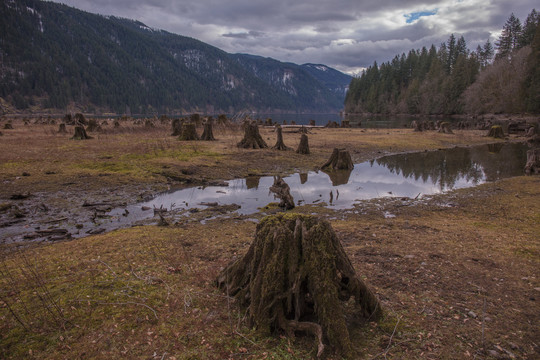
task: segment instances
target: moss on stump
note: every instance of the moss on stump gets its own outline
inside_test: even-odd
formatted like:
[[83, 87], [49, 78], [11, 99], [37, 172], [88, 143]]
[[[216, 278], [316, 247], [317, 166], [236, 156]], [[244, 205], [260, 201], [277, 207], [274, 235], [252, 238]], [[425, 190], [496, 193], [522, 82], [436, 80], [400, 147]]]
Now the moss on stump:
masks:
[[264, 218], [257, 227], [255, 238], [245, 256], [228, 265], [217, 277], [217, 285], [239, 301], [243, 305], [248, 307], [249, 321], [259, 329], [269, 333], [281, 330], [293, 337], [296, 331], [308, 332], [316, 337], [317, 357], [321, 356], [327, 346], [344, 356], [349, 357], [353, 356], [349, 332], [345, 321], [344, 304], [353, 296], [356, 306], [363, 317], [373, 320], [379, 319], [383, 313], [379, 302], [374, 294], [357, 275], [339, 240], [328, 222], [313, 216], [298, 214], [278, 214]]
[[497, 125], [495, 125], [490, 128], [490, 129], [487, 136], [490, 137], [502, 139], [504, 139], [504, 132], [501, 126]]

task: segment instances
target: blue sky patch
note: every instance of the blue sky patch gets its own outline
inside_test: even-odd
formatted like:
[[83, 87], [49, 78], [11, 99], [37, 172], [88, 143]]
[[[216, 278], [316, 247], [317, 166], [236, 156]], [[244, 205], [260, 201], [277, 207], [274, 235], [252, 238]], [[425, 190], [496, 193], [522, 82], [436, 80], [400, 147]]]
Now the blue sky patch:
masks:
[[406, 23], [410, 24], [421, 17], [434, 15], [436, 14], [438, 9], [433, 9], [435, 10], [428, 11], [412, 12], [414, 13], [405, 14], [404, 16], [406, 19]]

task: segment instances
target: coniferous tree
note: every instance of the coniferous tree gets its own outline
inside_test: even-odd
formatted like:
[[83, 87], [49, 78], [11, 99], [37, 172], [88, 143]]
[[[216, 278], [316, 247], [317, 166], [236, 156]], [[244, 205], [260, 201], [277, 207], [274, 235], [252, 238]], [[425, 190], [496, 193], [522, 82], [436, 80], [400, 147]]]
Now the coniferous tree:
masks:
[[518, 44], [519, 48], [532, 44], [538, 24], [540, 23], [540, 13], [533, 9], [526, 19], [522, 27], [522, 31], [521, 35], [518, 40]]
[[517, 49], [519, 40], [522, 34], [522, 27], [519, 19], [512, 13], [511, 15], [504, 25], [502, 32], [497, 43], [496, 44], [498, 48], [496, 58], [510, 57], [512, 52]]

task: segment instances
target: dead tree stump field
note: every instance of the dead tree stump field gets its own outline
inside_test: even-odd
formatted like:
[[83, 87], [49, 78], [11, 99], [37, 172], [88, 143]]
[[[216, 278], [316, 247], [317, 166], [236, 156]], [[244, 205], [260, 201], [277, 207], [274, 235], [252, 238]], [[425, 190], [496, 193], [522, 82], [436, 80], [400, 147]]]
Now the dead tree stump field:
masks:
[[321, 166], [321, 169], [328, 168], [335, 170], [341, 170], [345, 169], [352, 170], [354, 167], [350, 153], [348, 150], [335, 148], [331, 156], [327, 162]]
[[301, 135], [300, 142], [296, 151], [296, 153], [301, 154], [307, 155], [310, 154], [308, 138], [308, 136], [304, 133]]
[[244, 123], [244, 137], [237, 145], [237, 147], [242, 148], [260, 149], [264, 148], [268, 148], [268, 146], [260, 134], [259, 129], [256, 123], [252, 121]]
[[289, 150], [290, 148], [285, 145], [283, 139], [282, 128], [278, 123], [275, 127], [275, 128], [277, 135], [277, 139], [276, 143], [272, 148], [272, 149], [281, 150]]
[[263, 219], [257, 227], [254, 240], [245, 256], [228, 265], [219, 275], [216, 282], [229, 296], [233, 296], [243, 305], [248, 307], [248, 315], [250, 323], [259, 329], [269, 333], [283, 331], [291, 337], [298, 331], [310, 334], [316, 338], [317, 356], [320, 357], [328, 347], [346, 357], [352, 357], [352, 347], [346, 322], [343, 304], [353, 297], [359, 315], [370, 320], [376, 320], [381, 317], [383, 312], [379, 302], [374, 294], [356, 273], [339, 240], [328, 222], [309, 215], [295, 214], [277, 214]]

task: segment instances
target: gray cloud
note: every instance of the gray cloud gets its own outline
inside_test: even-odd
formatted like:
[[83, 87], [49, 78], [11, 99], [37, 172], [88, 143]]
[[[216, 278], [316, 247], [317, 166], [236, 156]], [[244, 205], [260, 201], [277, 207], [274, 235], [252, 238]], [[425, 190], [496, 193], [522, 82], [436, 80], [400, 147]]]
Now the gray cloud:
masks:
[[[474, 48], [488, 39], [495, 40], [506, 20], [512, 12], [523, 21], [536, 4], [536, 0], [522, 0], [518, 2], [507, 0], [362, 0], [297, 0], [293, 2], [286, 0], [181, 0], [57, 0], [80, 9], [105, 15], [112, 15], [139, 20], [151, 27], [162, 29], [181, 35], [193, 37], [232, 53], [239, 52], [271, 57], [282, 61], [323, 63], [343, 71], [354, 72], [370, 65], [375, 61], [379, 63], [390, 60], [397, 54], [432, 44], [438, 45], [447, 39], [451, 33], [464, 36], [470, 48]], [[408, 24], [406, 15], [423, 11], [436, 11], [434, 15], [422, 17]]]

